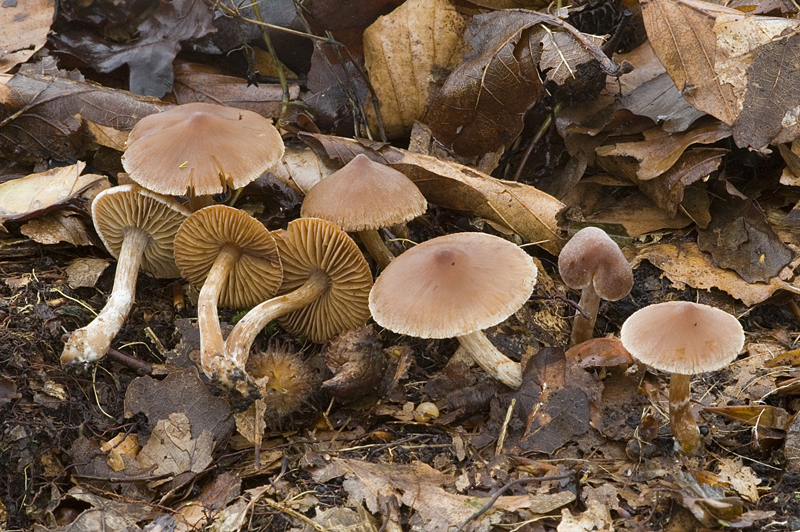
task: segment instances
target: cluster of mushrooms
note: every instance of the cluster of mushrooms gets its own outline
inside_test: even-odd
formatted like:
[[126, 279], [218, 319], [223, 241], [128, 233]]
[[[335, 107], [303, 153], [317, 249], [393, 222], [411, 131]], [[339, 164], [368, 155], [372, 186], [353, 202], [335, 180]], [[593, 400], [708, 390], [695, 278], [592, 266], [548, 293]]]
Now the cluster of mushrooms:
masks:
[[[97, 195], [92, 205], [92, 218], [99, 237], [118, 262], [112, 292], [104, 308], [90, 324], [71, 333], [60, 358], [63, 365], [84, 365], [103, 358], [132, 307], [139, 269], [158, 277], [183, 277], [199, 289], [197, 316], [201, 341], [199, 366], [210, 379], [250, 405], [266, 393], [281, 393], [269, 371], [280, 365], [291, 375], [306, 371], [290, 352], [250, 353], [256, 336], [271, 320], [278, 319], [286, 331], [320, 343], [339, 333], [364, 325], [371, 315], [377, 324], [395, 332], [422, 338], [456, 338], [481, 368], [508, 386], [518, 389], [523, 381], [520, 365], [497, 350], [482, 331], [507, 319], [529, 299], [537, 281], [537, 269], [530, 255], [507, 240], [484, 233], [458, 233], [430, 239], [394, 257], [377, 230], [407, 222], [426, 212], [426, 199], [404, 174], [360, 155], [313, 187], [305, 197], [300, 218], [290, 222], [285, 230], [270, 231], [244, 211], [215, 203], [212, 196], [230, 189], [238, 190], [280, 162], [284, 149], [281, 137], [270, 121], [253, 112], [204, 103], [185, 104], [142, 119], [131, 132], [122, 162], [133, 183], [113, 187]], [[690, 374], [720, 369], [738, 355], [745, 339], [736, 318], [713, 307], [686, 302], [669, 302], [649, 306], [634, 313], [622, 326], [622, 343], [634, 357], [654, 368], [671, 372], [670, 423], [679, 448], [688, 455], [698, 452], [702, 443], [689, 398]], [[569, 287], [582, 290], [571, 341], [575, 345], [591, 339], [601, 298], [614, 301], [627, 296], [633, 284], [632, 271], [617, 245], [600, 229], [589, 227], [578, 232], [565, 246], [559, 257], [559, 274]], [[217, 308], [249, 309], [224, 340]], [[368, 262], [347, 232], [356, 232], [381, 272], [374, 284]], [[240, 145], [248, 145], [253, 156], [244, 161], [228, 157]], [[168, 143], [173, 147], [169, 152], [159, 148]], [[370, 198], [367, 205], [352, 198]], [[170, 176], [162, 168], [174, 168]], [[188, 198], [184, 205], [176, 197]]]

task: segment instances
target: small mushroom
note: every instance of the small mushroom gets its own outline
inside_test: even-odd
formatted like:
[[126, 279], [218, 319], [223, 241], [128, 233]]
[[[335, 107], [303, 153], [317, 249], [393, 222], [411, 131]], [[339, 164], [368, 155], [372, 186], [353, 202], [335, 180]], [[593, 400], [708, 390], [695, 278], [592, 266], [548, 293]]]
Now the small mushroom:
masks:
[[706, 305], [683, 301], [673, 301], [647, 306], [633, 313], [624, 323], [621, 330], [621, 342], [634, 358], [656, 369], [670, 372], [669, 399], [670, 424], [677, 446], [688, 455], [696, 455], [701, 447], [701, 436], [695, 419], [691, 411], [690, 390], [691, 375], [718, 370], [729, 364], [742, 350], [744, 343], [744, 333], [739, 321], [733, 316], [722, 310]]
[[112, 341], [127, 317], [134, 301], [137, 277], [140, 268], [157, 277], [165, 278], [181, 276], [173, 257], [173, 238], [182, 222], [189, 216], [190, 212], [174, 199], [156, 194], [136, 185], [124, 185], [105, 190], [97, 195], [92, 204], [92, 217], [97, 233], [110, 253], [117, 259], [117, 266], [111, 295], [103, 309], [90, 324], [73, 332], [66, 343], [61, 358], [61, 364], [93, 362], [105, 356]]
[[578, 312], [574, 321], [571, 338], [571, 345], [577, 345], [593, 338], [593, 332], [601, 298], [610, 301], [617, 301], [630, 293], [633, 285], [633, 276], [628, 262], [615, 242], [601, 229], [594, 227], [586, 227], [575, 234], [560, 252], [558, 259], [559, 272], [565, 284], [570, 288], [582, 290], [579, 305], [588, 317]]
[[226, 357], [218, 313], [218, 306], [233, 308], [248, 308], [274, 296], [281, 283], [283, 270], [274, 238], [264, 225], [243, 211], [222, 205], [213, 205], [195, 212], [182, 224], [175, 237], [175, 260], [183, 276], [200, 290], [198, 301], [198, 325], [200, 333], [201, 352], [200, 359], [202, 369], [209, 378], [215, 378], [228, 389], [237, 389], [247, 397], [252, 390], [241, 386], [248, 386], [243, 362], [234, 365]]
[[373, 161], [363, 154], [359, 154], [343, 167], [317, 183], [307, 194], [301, 208], [301, 216], [325, 219], [350, 232], [357, 232], [370, 254], [376, 261], [380, 269], [384, 269], [395, 258], [377, 231], [381, 228], [405, 223], [425, 213], [427, 206], [426, 200], [415, 184], [401, 172]]
[[408, 250], [394, 260], [379, 276], [370, 294], [370, 309], [376, 322], [394, 332], [421, 338], [446, 338], [457, 337], [462, 345], [485, 371], [510, 387], [517, 388], [521, 385], [521, 365], [499, 352], [486, 337], [482, 330], [504, 321], [528, 300], [536, 283], [537, 269], [531, 257], [520, 248], [502, 238], [482, 233], [457, 233], [431, 239]]
[[258, 333], [272, 320], [280, 317], [282, 326], [290, 333], [306, 335], [312, 342], [321, 343], [333, 335], [364, 324], [369, 316], [368, 295], [372, 286], [372, 277], [367, 263], [354, 241], [343, 231], [330, 222], [313, 218], [300, 218], [290, 222], [286, 230], [274, 231], [284, 269], [283, 281], [277, 296], [254, 307], [237, 323], [226, 341], [226, 356], [238, 365], [246, 361], [251, 346]]
[[213, 203], [209, 197], [226, 191], [226, 186], [235, 189], [242, 188], [276, 165], [283, 155], [284, 145], [279, 133], [269, 120], [254, 112], [210, 103], [189, 103], [143, 117], [134, 127], [127, 140], [122, 162], [131, 179], [147, 189], [166, 195], [188, 196], [191, 211]]

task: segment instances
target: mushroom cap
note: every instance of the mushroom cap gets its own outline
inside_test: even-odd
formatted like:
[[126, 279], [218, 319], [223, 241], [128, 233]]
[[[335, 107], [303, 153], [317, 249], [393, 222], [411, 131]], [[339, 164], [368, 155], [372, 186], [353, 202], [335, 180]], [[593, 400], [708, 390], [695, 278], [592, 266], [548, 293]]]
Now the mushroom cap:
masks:
[[624, 323], [621, 329], [621, 342], [634, 358], [656, 369], [685, 375], [714, 371], [726, 366], [741, 352], [744, 344], [744, 333], [740, 323], [735, 317], [720, 309], [706, 305], [683, 301], [672, 301], [647, 306], [633, 313]]
[[277, 164], [283, 154], [284, 146], [281, 136], [269, 120], [254, 112], [207, 103], [189, 103], [144, 117], [135, 125], [128, 138], [126, 150], [122, 158], [123, 166], [133, 180], [148, 189], [162, 194], [203, 196], [224, 192], [227, 186], [234, 189], [243, 187]]
[[302, 309], [282, 316], [279, 320], [285, 329], [294, 334], [305, 334], [313, 342], [320, 343], [332, 336], [349, 329], [364, 325], [369, 316], [368, 296], [373, 283], [369, 266], [355, 242], [342, 230], [331, 222], [314, 218], [301, 218], [289, 222], [287, 229], [274, 232], [284, 267], [284, 275], [279, 294], [284, 294], [299, 288], [311, 275], [314, 271], [321, 270], [327, 273], [331, 282], [329, 289], [312, 303]]
[[582, 289], [593, 283], [595, 290], [600, 297], [608, 301], [615, 301], [621, 299], [630, 293], [633, 285], [633, 275], [629, 264], [616, 243], [602, 229], [595, 227], [586, 227], [577, 232], [563, 248], [558, 256], [558, 268], [563, 281], [569, 288]]
[[130, 184], [107, 189], [96, 196], [91, 207], [94, 226], [104, 245], [114, 257], [118, 258], [127, 228], [133, 226], [141, 228], [151, 236], [143, 254], [140, 268], [159, 278], [181, 277], [180, 272], [175, 262], [173, 251], [173, 240], [178, 229], [191, 213], [188, 209], [174, 199], [154, 193], [136, 185]]
[[275, 240], [263, 224], [243, 211], [223, 205], [213, 205], [194, 212], [182, 225], [175, 236], [175, 260], [183, 276], [196, 287], [201, 288], [218, 255], [226, 245], [236, 246], [242, 253], [229, 273], [227, 282], [221, 291], [218, 306], [233, 308], [248, 308], [272, 297], [280, 286], [282, 274], [282, 265]]
[[423, 338], [447, 338], [465, 335], [500, 323], [521, 307], [531, 295], [537, 279], [537, 269], [531, 257], [517, 246], [501, 238], [483, 233], [457, 233], [433, 238], [406, 251], [398, 257], [380, 274], [370, 294], [370, 309], [377, 324], [398, 333]]
[[427, 206], [426, 200], [415, 184], [404, 174], [392, 168], [373, 161], [363, 154], [359, 154], [343, 167], [315, 184], [307, 194], [301, 207], [301, 216], [325, 219], [348, 231], [373, 230], [407, 222], [425, 213]]

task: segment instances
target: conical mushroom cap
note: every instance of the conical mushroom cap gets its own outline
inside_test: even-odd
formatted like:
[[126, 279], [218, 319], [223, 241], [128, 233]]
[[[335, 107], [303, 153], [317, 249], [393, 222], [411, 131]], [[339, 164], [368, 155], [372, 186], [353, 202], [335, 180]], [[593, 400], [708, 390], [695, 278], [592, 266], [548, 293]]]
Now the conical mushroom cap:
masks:
[[370, 294], [370, 311], [378, 324], [400, 334], [424, 338], [447, 338], [465, 335], [500, 323], [521, 307], [529, 298], [536, 283], [537, 269], [531, 257], [517, 246], [501, 238], [483, 233], [457, 233], [431, 239], [406, 251], [398, 257], [380, 274]]
[[633, 313], [622, 326], [620, 335], [623, 345], [634, 358], [656, 369], [675, 373], [688, 375], [718, 370], [727, 365], [741, 352], [744, 344], [744, 333], [740, 323], [735, 317], [722, 310], [706, 305], [683, 301], [672, 301], [647, 306]]
[[145, 188], [162, 194], [203, 196], [221, 193], [228, 187], [235, 189], [243, 187], [277, 164], [283, 154], [284, 146], [281, 136], [269, 120], [254, 112], [207, 103], [191, 103], [174, 107], [164, 112], [148, 115], [137, 123], [128, 137], [126, 150], [122, 158], [123, 166], [133, 180]]

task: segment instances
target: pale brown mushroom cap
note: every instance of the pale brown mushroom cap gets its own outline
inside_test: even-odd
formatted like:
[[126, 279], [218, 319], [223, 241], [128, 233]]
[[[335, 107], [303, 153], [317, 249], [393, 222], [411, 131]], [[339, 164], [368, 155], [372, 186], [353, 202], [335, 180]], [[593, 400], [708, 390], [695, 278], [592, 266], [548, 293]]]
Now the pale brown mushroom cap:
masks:
[[141, 228], [149, 234], [149, 242], [144, 251], [140, 268], [159, 278], [181, 277], [180, 271], [175, 263], [173, 252], [173, 240], [178, 229], [191, 213], [188, 209], [172, 198], [156, 194], [136, 185], [129, 184], [110, 188], [97, 195], [92, 204], [92, 219], [97, 232], [106, 248], [114, 257], [118, 258], [127, 228], [132, 226]]
[[618, 246], [602, 229], [595, 227], [586, 227], [577, 232], [562, 249], [558, 258], [559, 272], [565, 284], [574, 289], [582, 289], [592, 283], [598, 295], [609, 302], [621, 299], [630, 293], [633, 285], [633, 276], [630, 266]]
[[226, 186], [236, 190], [246, 185], [274, 166], [283, 155], [284, 145], [279, 133], [269, 120], [254, 112], [207, 103], [191, 103], [174, 107], [164, 112], [148, 115], [137, 123], [128, 137], [126, 150], [122, 158], [123, 166], [133, 180], [148, 189], [162, 194], [203, 196], [225, 192]]
[[647, 306], [637, 311], [626, 320], [621, 329], [621, 342], [634, 358], [656, 369], [686, 375], [714, 371], [726, 366], [741, 352], [744, 344], [744, 333], [740, 323], [735, 317], [720, 309], [706, 305], [683, 301], [673, 301]]
[[284, 278], [278, 294], [286, 294], [300, 287], [314, 271], [323, 270], [330, 278], [331, 283], [328, 291], [304, 308], [281, 317], [280, 322], [285, 329], [294, 334], [305, 334], [313, 342], [320, 343], [332, 336], [349, 329], [364, 325], [369, 316], [368, 297], [372, 284], [372, 277], [368, 264], [354, 241], [342, 230], [330, 222], [314, 218], [301, 218], [289, 222], [287, 229], [274, 232], [284, 267]]
[[218, 303], [219, 307], [244, 308], [253, 306], [273, 296], [281, 284], [282, 268], [275, 239], [262, 223], [241, 210], [222, 205], [214, 205], [199, 210], [191, 215], [180, 228], [175, 237], [175, 260], [183, 276], [196, 287], [201, 288], [221, 249], [227, 245], [235, 246], [242, 253], [228, 275], [228, 281], [221, 290]]
[[426, 200], [415, 184], [402, 173], [390, 167], [374, 162], [364, 155], [360, 154], [339, 170], [326, 177], [313, 186], [306, 196], [301, 207], [301, 216], [325, 219], [348, 231], [374, 230], [407, 222], [425, 213], [427, 206]]
[[483, 233], [457, 233], [431, 239], [406, 251], [398, 257], [380, 274], [370, 294], [370, 309], [375, 320], [380, 325], [398, 333], [421, 338], [447, 338], [460, 336], [484, 329], [502, 322], [522, 306], [530, 296], [536, 283], [537, 269], [531, 257], [517, 246], [501, 238]]

